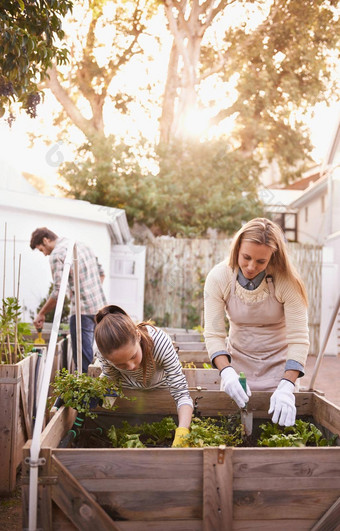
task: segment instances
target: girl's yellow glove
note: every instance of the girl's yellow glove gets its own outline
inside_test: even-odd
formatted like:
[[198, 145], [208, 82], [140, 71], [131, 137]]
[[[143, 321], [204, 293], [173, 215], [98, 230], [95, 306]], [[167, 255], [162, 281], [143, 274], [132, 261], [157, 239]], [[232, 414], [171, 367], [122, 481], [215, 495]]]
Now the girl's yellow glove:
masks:
[[172, 447], [176, 447], [181, 448], [189, 447], [186, 436], [187, 435], [189, 434], [189, 429], [187, 428], [182, 427], [178, 427], [175, 432], [175, 437], [172, 444]]

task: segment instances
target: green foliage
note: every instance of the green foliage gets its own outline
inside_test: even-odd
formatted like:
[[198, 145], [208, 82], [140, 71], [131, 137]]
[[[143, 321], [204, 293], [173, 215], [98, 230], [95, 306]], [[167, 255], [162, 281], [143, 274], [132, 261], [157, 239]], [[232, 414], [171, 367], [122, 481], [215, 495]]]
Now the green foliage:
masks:
[[[66, 296], [65, 295], [65, 299], [61, 317], [61, 323], [67, 323], [70, 311], [70, 299]], [[39, 312], [51, 294], [53, 290], [53, 283], [51, 283], [48, 292], [47, 297], [43, 298], [37, 308], [36, 313], [40, 313]], [[45, 322], [52, 323], [54, 317], [55, 309], [53, 309], [45, 314]]]
[[79, 148], [79, 157], [73, 162], [65, 162], [60, 169], [60, 173], [69, 186], [69, 191], [65, 190], [66, 194], [77, 199], [85, 200], [100, 205], [125, 209], [129, 222], [136, 221], [150, 223], [152, 219], [155, 201], [154, 194], [154, 178], [150, 175], [144, 173], [139, 165], [136, 150], [122, 142], [118, 142], [112, 135], [106, 138], [97, 136]]
[[[122, 422], [122, 427], [118, 428], [111, 426], [107, 433], [113, 447], [130, 448], [140, 447], [169, 445], [172, 442], [176, 428], [177, 427], [172, 417], [164, 417], [160, 422], [144, 423], [137, 425], [132, 425], [125, 421]], [[142, 437], [143, 443], [141, 440]]]
[[189, 435], [185, 437], [190, 447], [200, 447], [226, 445], [227, 446], [238, 446], [242, 444], [244, 435], [244, 429], [239, 418], [234, 416], [226, 417], [220, 416], [220, 419], [206, 418], [199, 418], [193, 417]]
[[257, 189], [260, 167], [255, 159], [247, 160], [240, 154], [230, 149], [226, 140], [222, 138], [202, 143], [198, 142], [179, 143], [168, 146], [159, 147], [157, 152], [159, 165], [159, 173], [157, 177], [157, 206], [154, 226], [160, 234], [166, 234], [190, 237], [195, 237], [204, 235], [209, 227], [231, 234], [244, 222], [263, 213], [260, 203], [257, 197]]
[[25, 341], [25, 336], [31, 336], [30, 324], [20, 321], [21, 307], [16, 297], [8, 297], [2, 300], [2, 308], [0, 314], [0, 343], [1, 363], [11, 364], [21, 360], [30, 350], [33, 344]]
[[73, 374], [69, 373], [65, 368], [58, 372], [52, 385], [53, 389], [53, 393], [49, 400], [50, 407], [55, 402], [56, 398], [60, 396], [64, 402], [65, 406], [74, 408], [79, 412], [93, 419], [98, 415], [91, 410], [99, 404], [102, 404], [106, 409], [113, 410], [117, 407], [111, 404], [108, 398], [109, 395], [115, 394], [121, 398], [127, 398], [119, 387], [110, 379], [106, 377], [100, 378], [93, 378], [85, 373], [79, 374], [76, 372]]
[[55, 44], [56, 40], [62, 40], [64, 36], [61, 21], [65, 14], [72, 9], [72, 2], [68, 0], [40, 0], [39, 2], [24, 0], [9, 1], [0, 0], [0, 116], [4, 115], [6, 108], [10, 108], [11, 102], [18, 101], [30, 116], [34, 118], [36, 111], [36, 105], [40, 100], [37, 84], [46, 77], [48, 68], [52, 66], [52, 60], [59, 64], [65, 64], [67, 60], [67, 48]]
[[[298, 110], [300, 115], [320, 101], [326, 101], [338, 93], [332, 73], [335, 69], [332, 55], [339, 50], [340, 20], [338, 14], [339, 1], [311, 0], [292, 0], [288, 2], [283, 0], [273, 2], [263, 22], [250, 31], [246, 24], [226, 30], [222, 52], [229, 59], [221, 73], [221, 78], [225, 83], [238, 73], [236, 88], [238, 96], [230, 108], [223, 109], [216, 117], [216, 122], [233, 113], [237, 116], [234, 139], [241, 147], [246, 156], [251, 157], [261, 155], [269, 161], [275, 159], [279, 164], [283, 180], [287, 182], [297, 177], [303, 169], [300, 161], [308, 161], [311, 148], [308, 130], [294, 114]], [[201, 67], [204, 71], [211, 68], [211, 63], [203, 56]]]
[[[125, 421], [122, 422], [122, 427], [118, 428], [111, 426], [107, 434], [114, 448], [115, 447], [130, 447], [165, 446], [170, 446], [177, 426], [171, 417], [164, 417], [160, 422], [144, 423], [137, 425], [132, 425]], [[244, 434], [243, 427], [240, 423], [239, 418], [233, 417], [225, 417], [221, 416], [219, 419], [205, 418], [193, 418], [191, 423], [190, 432], [186, 437], [189, 447], [218, 446], [222, 444], [229, 446], [237, 446], [242, 444]]]
[[328, 440], [323, 437], [322, 433], [314, 424], [298, 419], [293, 427], [281, 427], [277, 424], [270, 423], [259, 425], [262, 432], [258, 441], [258, 446], [275, 447], [289, 447], [320, 446], [332, 446], [336, 445], [337, 434]]

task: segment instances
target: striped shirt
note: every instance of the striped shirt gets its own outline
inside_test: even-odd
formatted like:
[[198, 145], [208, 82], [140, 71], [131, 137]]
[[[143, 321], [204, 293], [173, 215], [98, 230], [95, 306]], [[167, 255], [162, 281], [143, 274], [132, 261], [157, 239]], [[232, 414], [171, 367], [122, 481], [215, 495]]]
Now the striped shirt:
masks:
[[97, 356], [101, 365], [103, 375], [107, 376], [123, 387], [132, 388], [145, 389], [168, 388], [177, 405], [177, 409], [182, 405], [187, 404], [193, 407], [193, 402], [189, 393], [187, 381], [182, 369], [177, 353], [174, 348], [170, 337], [162, 330], [148, 325], [146, 328], [154, 343], [153, 356], [155, 364], [147, 367], [145, 384], [143, 381], [143, 369], [141, 367], [133, 371], [119, 369], [106, 359], [97, 351]]
[[[77, 242], [78, 265], [79, 275], [79, 284], [81, 311], [81, 315], [95, 315], [99, 309], [106, 305], [106, 301], [100, 277], [104, 275], [103, 269], [91, 249], [83, 243]], [[68, 238], [57, 238], [55, 246], [49, 257], [53, 280], [53, 290], [51, 294], [52, 298], [57, 298], [59, 292], [62, 275], [67, 249], [69, 242]], [[74, 276], [74, 270], [72, 264], [70, 271], [68, 284], [70, 293], [71, 305], [70, 315], [75, 314], [75, 299]]]

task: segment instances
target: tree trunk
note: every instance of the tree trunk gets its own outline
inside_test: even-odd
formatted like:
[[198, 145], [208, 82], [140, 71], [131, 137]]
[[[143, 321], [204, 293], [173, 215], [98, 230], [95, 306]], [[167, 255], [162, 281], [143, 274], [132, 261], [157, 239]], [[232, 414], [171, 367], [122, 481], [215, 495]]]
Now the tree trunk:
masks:
[[170, 141], [172, 134], [172, 129], [175, 113], [175, 105], [179, 80], [178, 77], [178, 70], [179, 54], [175, 42], [173, 42], [169, 62], [162, 107], [162, 112], [160, 120], [160, 143], [167, 143]]

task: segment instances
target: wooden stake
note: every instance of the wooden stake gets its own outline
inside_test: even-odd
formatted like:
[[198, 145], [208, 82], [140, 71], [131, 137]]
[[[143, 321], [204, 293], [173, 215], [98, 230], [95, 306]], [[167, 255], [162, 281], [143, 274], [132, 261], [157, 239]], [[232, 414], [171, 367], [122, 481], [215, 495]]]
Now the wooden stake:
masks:
[[[14, 363], [17, 363], [17, 359], [18, 339], [18, 312], [16, 313], [15, 324], [15, 334], [14, 353]], [[16, 294], [17, 303], [19, 303], [19, 294], [20, 282], [21, 262], [21, 254], [19, 254], [18, 278], [17, 289], [17, 296]]]
[[13, 297], [15, 297], [15, 282], [16, 284], [15, 277], [15, 244], [15, 236], [14, 234], [13, 241]]
[[6, 256], [7, 238], [7, 222], [5, 222], [5, 226], [4, 245], [4, 257], [3, 276], [3, 308], [4, 310], [5, 291], [5, 287], [6, 269]]

